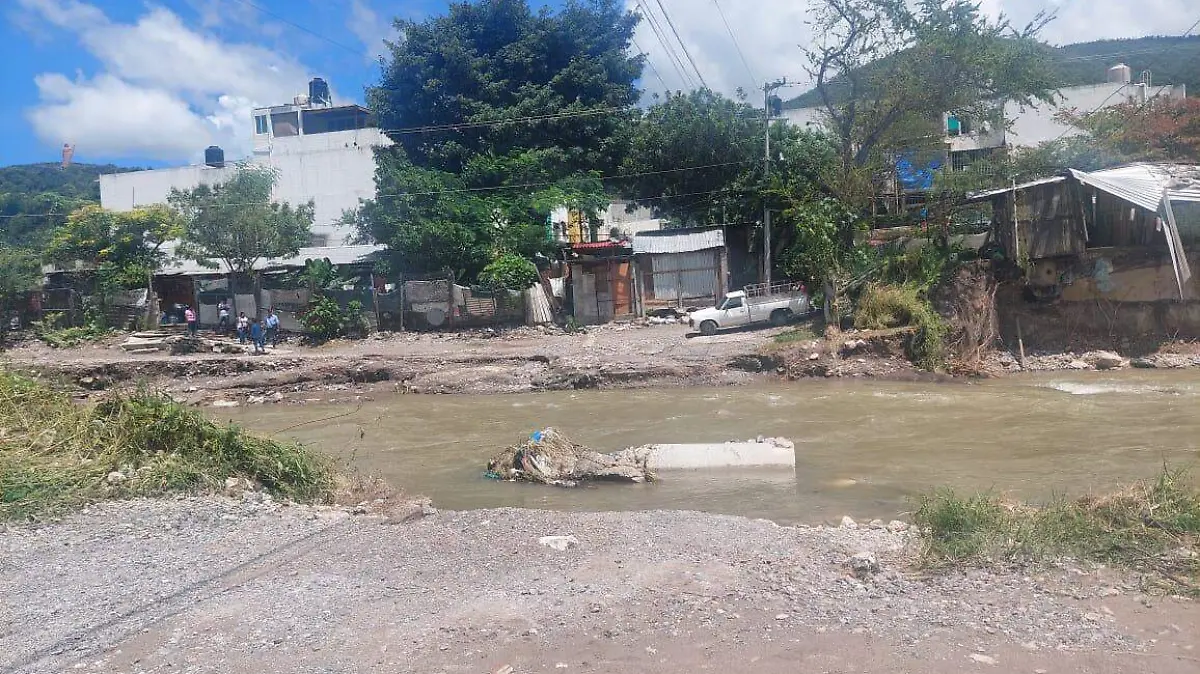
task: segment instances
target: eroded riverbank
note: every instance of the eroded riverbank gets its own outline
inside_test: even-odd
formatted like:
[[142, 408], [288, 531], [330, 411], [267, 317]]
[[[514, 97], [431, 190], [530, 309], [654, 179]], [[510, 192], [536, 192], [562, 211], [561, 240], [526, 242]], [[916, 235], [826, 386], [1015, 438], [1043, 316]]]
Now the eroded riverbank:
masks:
[[[691, 335], [680, 325], [601, 325], [584, 334], [519, 329], [510, 331], [436, 334], [387, 333], [359, 341], [335, 342], [315, 348], [284, 343], [266, 355], [195, 353], [181, 355], [129, 353], [113, 342], [57, 350], [30, 340], [3, 353], [6, 367], [44, 376], [87, 397], [113, 388], [154, 387], [190, 404], [226, 406], [271, 403], [303, 404], [356, 401], [394, 394], [499, 394], [584, 390], [624, 390], [753, 385], [787, 380], [846, 379], [929, 382], [1012, 375], [1028, 371], [1077, 371], [1098, 369], [1097, 353], [1029, 353], [1022, 366], [1019, 355], [996, 350], [957, 377], [919, 370], [905, 359], [901, 336], [863, 339], [865, 333], [841, 333], [821, 338], [805, 326], [727, 332], [710, 337]], [[1122, 366], [1174, 370], [1200, 367], [1200, 352], [1190, 344], [1170, 344], [1161, 351], [1121, 361]]]

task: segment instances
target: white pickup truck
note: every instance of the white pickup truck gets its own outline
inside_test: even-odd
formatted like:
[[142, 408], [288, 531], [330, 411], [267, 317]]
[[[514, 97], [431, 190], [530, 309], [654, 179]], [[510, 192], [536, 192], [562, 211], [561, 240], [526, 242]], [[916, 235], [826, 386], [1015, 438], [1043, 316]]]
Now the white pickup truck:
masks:
[[783, 326], [795, 316], [806, 314], [810, 307], [809, 297], [804, 286], [798, 283], [787, 282], [783, 283], [747, 285], [742, 291], [730, 292], [717, 307], [697, 310], [689, 314], [689, 325], [706, 336], [715, 334], [718, 330], [768, 321], [777, 326]]

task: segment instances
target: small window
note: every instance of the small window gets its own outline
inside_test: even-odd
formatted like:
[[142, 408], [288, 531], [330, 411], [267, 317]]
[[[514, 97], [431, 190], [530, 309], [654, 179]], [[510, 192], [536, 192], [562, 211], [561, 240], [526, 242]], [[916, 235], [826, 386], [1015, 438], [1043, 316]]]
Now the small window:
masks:
[[290, 112], [276, 113], [271, 115], [271, 126], [274, 132], [274, 137], [286, 137], [299, 135], [299, 121], [297, 112]]
[[324, 234], [311, 234], [309, 245], [312, 247], [327, 247], [329, 244], [329, 236]]
[[728, 310], [740, 308], [743, 306], [743, 298], [737, 297], [739, 298], [732, 298], [728, 299], [725, 305], [724, 309]]
[[263, 135], [268, 134], [269, 130], [267, 115], [254, 115], [255, 129], [255, 135]]

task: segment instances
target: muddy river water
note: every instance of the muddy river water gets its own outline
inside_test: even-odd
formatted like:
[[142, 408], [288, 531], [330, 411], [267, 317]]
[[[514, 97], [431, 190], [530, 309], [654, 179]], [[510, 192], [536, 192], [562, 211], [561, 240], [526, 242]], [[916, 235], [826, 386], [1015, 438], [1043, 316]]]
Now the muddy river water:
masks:
[[[867, 381], [816, 381], [743, 388], [568, 392], [521, 395], [467, 396], [396, 395], [353, 406], [264, 406], [231, 410], [233, 419], [255, 430], [301, 440], [379, 474], [408, 493], [430, 496], [438, 507], [453, 509], [506, 506], [588, 510], [685, 509], [768, 518], [783, 522], [837, 521], [845, 513], [857, 518], [895, 518], [910, 509], [912, 495], [935, 486], [998, 490], [1031, 500], [1062, 492], [1072, 494], [1153, 475], [1162, 465], [1200, 467], [1200, 373], [1185, 371], [1129, 371], [1117, 373], [1058, 373], [965, 383], [922, 384]], [[482, 475], [489, 455], [536, 429], [553, 425], [577, 441], [604, 452], [647, 443], [715, 442], [766, 435], [790, 437], [797, 445], [797, 470], [674, 471], [647, 485], [601, 485], [571, 490], [492, 481]]]

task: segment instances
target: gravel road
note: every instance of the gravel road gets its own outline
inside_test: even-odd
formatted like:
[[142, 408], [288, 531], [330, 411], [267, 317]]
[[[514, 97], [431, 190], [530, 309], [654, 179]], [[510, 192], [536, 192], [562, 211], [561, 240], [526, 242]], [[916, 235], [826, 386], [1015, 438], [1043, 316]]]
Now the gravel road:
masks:
[[[923, 577], [910, 573], [910, 534], [881, 527], [781, 527], [766, 521], [684, 512], [578, 513], [520, 510], [436, 512], [409, 521], [330, 509], [284, 506], [250, 493], [244, 499], [198, 498], [105, 504], [47, 526], [0, 528], [0, 669], [10, 672], [399, 672], [430, 673], [559, 672], [876, 672], [1152, 672], [1166, 674], [1200, 672], [1200, 611], [1192, 601], [1142, 596], [1135, 583], [1106, 572], [1064, 568], [1028, 574], [979, 572]], [[570, 536], [560, 551], [541, 543], [543, 536]]]

